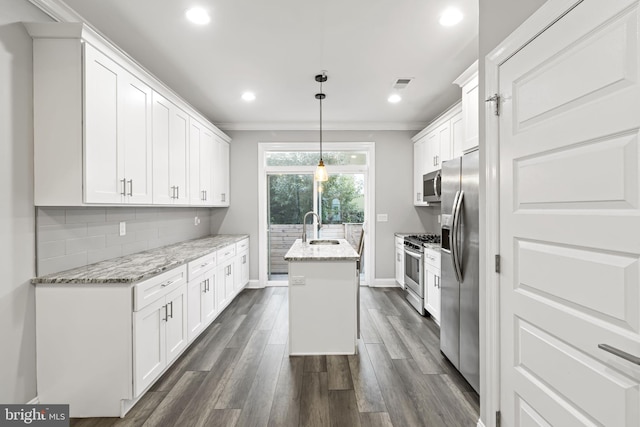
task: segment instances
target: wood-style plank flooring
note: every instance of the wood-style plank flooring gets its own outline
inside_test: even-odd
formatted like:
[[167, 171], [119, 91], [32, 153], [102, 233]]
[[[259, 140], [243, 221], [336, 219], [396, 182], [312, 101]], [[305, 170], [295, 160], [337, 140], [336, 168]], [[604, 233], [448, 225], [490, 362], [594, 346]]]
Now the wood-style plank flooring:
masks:
[[79, 427], [142, 426], [348, 426], [388, 426], [401, 427], [424, 426], [475, 426], [479, 416], [479, 397], [439, 351], [439, 329], [430, 318], [422, 317], [410, 308], [397, 288], [362, 288], [361, 338], [358, 355], [288, 357], [288, 288], [270, 288], [257, 290], [244, 290], [156, 383], [124, 418], [104, 418], [72, 419], [71, 426]]

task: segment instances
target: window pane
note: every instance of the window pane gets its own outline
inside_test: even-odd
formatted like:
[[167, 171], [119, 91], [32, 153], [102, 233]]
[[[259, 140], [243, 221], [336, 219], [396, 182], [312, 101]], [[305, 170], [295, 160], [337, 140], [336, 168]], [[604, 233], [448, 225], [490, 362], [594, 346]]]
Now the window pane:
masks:
[[[266, 154], [266, 162], [268, 166], [312, 166], [317, 165], [319, 158], [319, 151], [295, 152], [277, 152], [273, 151]], [[367, 155], [365, 152], [351, 151], [331, 151], [323, 152], [323, 160], [326, 165], [367, 165]]]

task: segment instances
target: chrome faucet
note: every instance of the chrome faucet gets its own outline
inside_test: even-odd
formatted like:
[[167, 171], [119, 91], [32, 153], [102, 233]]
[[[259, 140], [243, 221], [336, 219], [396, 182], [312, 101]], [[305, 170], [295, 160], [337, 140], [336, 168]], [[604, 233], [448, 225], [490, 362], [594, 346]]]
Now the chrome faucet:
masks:
[[321, 221], [319, 217], [315, 212], [311, 211], [309, 211], [304, 215], [303, 219], [303, 223], [302, 242], [306, 244], [307, 239], [306, 228], [306, 220], [307, 216], [311, 214], [315, 216], [318, 222], [320, 228], [322, 226]]

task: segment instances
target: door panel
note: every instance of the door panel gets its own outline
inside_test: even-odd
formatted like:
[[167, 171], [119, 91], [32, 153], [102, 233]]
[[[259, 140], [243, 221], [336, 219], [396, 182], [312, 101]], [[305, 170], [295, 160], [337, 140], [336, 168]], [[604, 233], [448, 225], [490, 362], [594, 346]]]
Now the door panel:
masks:
[[620, 0], [605, 2], [585, 0], [499, 67], [500, 93], [503, 100], [500, 118], [500, 241], [502, 259], [501, 284], [501, 409], [504, 425], [591, 425], [640, 426], [640, 366], [597, 348], [605, 343], [640, 357], [640, 238], [640, 212], [637, 205], [640, 194], [638, 135], [640, 124], [640, 75], [638, 69], [638, 1]]
[[187, 292], [186, 285], [184, 285], [167, 295], [166, 300], [168, 307], [168, 318], [166, 322], [166, 359], [168, 364], [180, 354], [187, 345], [188, 341], [187, 311], [187, 304], [186, 297]]

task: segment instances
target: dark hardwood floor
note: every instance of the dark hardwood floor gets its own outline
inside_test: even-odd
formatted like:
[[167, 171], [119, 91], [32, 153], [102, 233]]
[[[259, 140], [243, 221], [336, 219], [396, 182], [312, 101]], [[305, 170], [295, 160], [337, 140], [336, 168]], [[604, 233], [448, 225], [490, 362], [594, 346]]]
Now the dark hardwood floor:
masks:
[[361, 339], [355, 356], [319, 356], [289, 357], [287, 345], [288, 331], [288, 308], [287, 287], [244, 290], [156, 383], [124, 418], [104, 418], [72, 419], [71, 426], [224, 426], [388, 426], [401, 427], [424, 426], [475, 426], [479, 416], [479, 397], [439, 351], [439, 329], [431, 319], [420, 316], [410, 308], [397, 288], [362, 288]]

